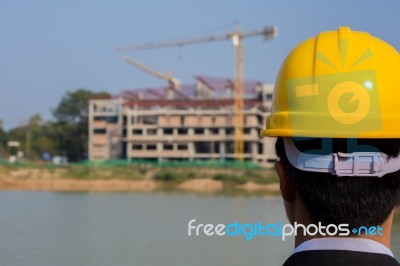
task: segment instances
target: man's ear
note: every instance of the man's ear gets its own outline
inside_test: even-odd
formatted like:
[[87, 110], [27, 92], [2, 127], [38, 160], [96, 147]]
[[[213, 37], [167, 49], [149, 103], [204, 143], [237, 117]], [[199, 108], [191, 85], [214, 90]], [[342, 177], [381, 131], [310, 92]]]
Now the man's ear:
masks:
[[293, 202], [295, 199], [296, 193], [294, 184], [288, 173], [287, 166], [285, 168], [285, 164], [278, 160], [275, 164], [275, 168], [278, 175], [280, 179], [280, 188], [283, 199], [289, 202]]

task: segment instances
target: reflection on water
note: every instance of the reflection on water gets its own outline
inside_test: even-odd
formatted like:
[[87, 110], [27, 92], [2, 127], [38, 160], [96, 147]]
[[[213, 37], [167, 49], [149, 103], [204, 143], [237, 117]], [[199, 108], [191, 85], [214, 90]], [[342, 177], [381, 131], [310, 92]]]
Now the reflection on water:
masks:
[[[282, 201], [277, 197], [207, 196], [171, 193], [77, 193], [26, 192], [0, 192], [0, 256], [2, 265], [38, 265], [42, 266], [65, 265], [85, 265], [89, 266], [114, 265], [175, 265], [280, 265], [290, 255], [293, 245], [292, 237], [285, 242], [276, 237], [257, 237], [250, 241], [246, 241], [241, 237], [187, 237], [187, 222], [193, 218], [199, 223], [230, 223], [236, 221], [243, 223], [254, 223], [260, 221], [268, 223], [286, 222]], [[392, 243], [395, 256], [400, 254], [400, 226], [398, 221], [394, 226]]]

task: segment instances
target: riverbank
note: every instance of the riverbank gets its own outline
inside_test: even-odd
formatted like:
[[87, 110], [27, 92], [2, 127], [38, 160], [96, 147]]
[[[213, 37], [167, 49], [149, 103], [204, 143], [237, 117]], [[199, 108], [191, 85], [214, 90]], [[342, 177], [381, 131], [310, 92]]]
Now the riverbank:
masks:
[[264, 192], [277, 193], [279, 190], [279, 183], [265, 184], [258, 184], [251, 182], [247, 182], [242, 185], [233, 185], [226, 186], [223, 181], [208, 179], [200, 179], [190, 180], [179, 183], [172, 184], [159, 181], [149, 180], [120, 180], [116, 179], [112, 180], [85, 180], [63, 179], [50, 180], [29, 178], [27, 179], [3, 178], [0, 181], [0, 190], [20, 190], [43, 191], [106, 191], [125, 192], [132, 191], [149, 192], [161, 190], [175, 190], [190, 191], [208, 193], [226, 192], [231, 191], [254, 192]]
[[272, 170], [262, 169], [229, 169], [207, 168], [163, 168], [151, 166], [111, 167], [90, 167], [84, 166], [50, 167], [41, 166], [31, 167], [0, 166], [0, 190], [64, 191], [134, 191], [149, 192], [163, 190], [175, 190], [191, 192], [208, 193], [232, 193], [237, 192], [251, 194], [274, 194], [279, 192], [279, 187], [278, 180], [275, 174]]

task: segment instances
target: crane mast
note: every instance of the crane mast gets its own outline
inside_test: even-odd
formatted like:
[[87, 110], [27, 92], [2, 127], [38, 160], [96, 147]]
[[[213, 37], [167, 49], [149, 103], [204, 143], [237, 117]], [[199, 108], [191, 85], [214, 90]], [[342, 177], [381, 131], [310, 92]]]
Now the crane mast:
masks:
[[232, 36], [232, 41], [235, 51], [235, 61], [234, 84], [234, 151], [236, 160], [243, 161], [244, 149], [243, 135], [244, 121], [244, 66], [244, 55], [240, 25], [238, 25], [236, 34]]
[[[224, 35], [215, 36], [213, 35], [187, 40], [170, 41], [155, 43], [148, 43], [143, 45], [129, 46], [124, 46], [117, 48], [117, 51], [125, 51], [162, 48], [191, 45], [208, 42], [212, 42], [226, 40], [231, 40], [234, 47], [235, 62], [234, 73], [234, 106], [233, 110], [234, 134], [234, 151], [236, 160], [243, 161], [244, 155], [244, 143], [243, 139], [244, 117], [244, 50], [242, 42], [244, 38], [252, 37], [262, 35], [265, 40], [271, 40], [277, 36], [277, 28], [274, 26], [269, 26], [257, 31], [247, 32], [242, 32], [239, 23], [234, 33], [230, 32]], [[172, 82], [167, 78], [171, 78], [156, 72], [143, 65], [140, 66], [132, 62], [130, 62], [147, 72], [156, 76], [162, 79], [166, 79]]]

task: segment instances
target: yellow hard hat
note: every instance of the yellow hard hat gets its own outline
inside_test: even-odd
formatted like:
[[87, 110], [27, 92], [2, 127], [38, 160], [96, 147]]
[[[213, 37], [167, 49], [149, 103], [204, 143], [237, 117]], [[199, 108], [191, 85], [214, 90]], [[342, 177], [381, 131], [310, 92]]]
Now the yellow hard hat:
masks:
[[347, 27], [341, 27], [336, 31], [322, 32], [318, 36], [308, 39], [293, 49], [284, 62], [278, 75], [275, 86], [271, 113], [266, 119], [266, 129], [261, 131], [261, 136], [336, 138], [400, 138], [400, 56], [396, 49], [387, 43], [365, 32], [356, 32]]

